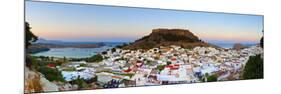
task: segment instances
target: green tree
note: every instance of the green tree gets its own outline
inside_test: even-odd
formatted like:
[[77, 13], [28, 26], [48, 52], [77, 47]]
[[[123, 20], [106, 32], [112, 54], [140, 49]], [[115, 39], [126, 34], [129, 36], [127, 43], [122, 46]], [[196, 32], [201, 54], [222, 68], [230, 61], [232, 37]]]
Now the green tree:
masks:
[[170, 65], [172, 63], [169, 61], [167, 61], [167, 65]]
[[69, 61], [64, 55], [63, 59], [63, 63], [65, 63], [69, 62]]
[[[263, 49], [264, 40], [263, 37], [264, 39], [263, 35], [262, 38], [260, 40], [260, 44]], [[263, 30], [262, 32], [264, 32]]]
[[26, 57], [26, 61], [25, 65], [30, 68], [33, 69], [37, 69], [40, 63], [37, 62], [39, 62], [35, 57], [28, 55]]
[[[31, 28], [28, 22], [25, 22], [25, 45], [26, 49], [30, 44], [31, 46], [31, 42], [33, 42], [37, 40], [37, 36], [34, 35], [30, 30]], [[32, 64], [32, 61], [33, 63], [31, 56], [27, 56], [26, 59], [25, 65], [28, 67], [34, 66]]]
[[102, 54], [105, 55], [107, 54], [107, 51], [103, 51]]
[[207, 82], [213, 82], [217, 81], [218, 75], [215, 74], [207, 77]]
[[112, 53], [116, 52], [116, 48], [112, 48], [111, 51]]
[[243, 78], [246, 79], [256, 79], [263, 78], [263, 58], [262, 60], [261, 55], [258, 55], [254, 56], [250, 56], [250, 57], [247, 63], [246, 64], [245, 69], [244, 67]]
[[31, 31], [31, 28], [29, 23], [27, 22], [25, 22], [25, 46], [27, 47], [32, 43], [30, 42], [35, 42], [38, 38], [38, 37], [34, 35]]
[[264, 41], [263, 43], [264, 39], [263, 38], [265, 37], [262, 37], [260, 41], [260, 44], [263, 49], [263, 47]]

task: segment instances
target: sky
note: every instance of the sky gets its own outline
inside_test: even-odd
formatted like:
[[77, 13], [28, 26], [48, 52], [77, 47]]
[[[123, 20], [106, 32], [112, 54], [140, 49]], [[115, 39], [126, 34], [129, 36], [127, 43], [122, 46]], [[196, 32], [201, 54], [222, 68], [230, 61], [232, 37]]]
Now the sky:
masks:
[[152, 29], [161, 28], [170, 28], [187, 29], [196, 35], [201, 39], [207, 42], [228, 43], [258, 43], [263, 34], [263, 16], [257, 15], [247, 15], [223, 13], [198, 12], [192, 11], [165, 10], [161, 9], [134, 8], [124, 7], [100, 6], [96, 5], [76, 4], [46, 2], [26, 1], [25, 18], [32, 28], [31, 31], [39, 37], [49, 40], [54, 40], [78, 42], [132, 42], [142, 37], [151, 33]]

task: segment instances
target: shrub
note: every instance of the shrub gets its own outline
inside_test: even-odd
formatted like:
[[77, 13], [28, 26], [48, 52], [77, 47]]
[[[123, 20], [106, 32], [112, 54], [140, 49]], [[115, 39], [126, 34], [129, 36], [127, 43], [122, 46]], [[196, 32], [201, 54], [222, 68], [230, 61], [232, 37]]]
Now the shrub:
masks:
[[165, 68], [165, 65], [158, 65], [156, 69], [157, 70], [160, 72], [161, 71]]
[[88, 62], [99, 62], [103, 60], [103, 59], [102, 55], [99, 54], [95, 55], [85, 60]]
[[215, 74], [207, 77], [207, 82], [213, 82], [217, 81], [218, 75]]
[[124, 73], [112, 72], [114, 74], [123, 76], [127, 76], [131, 78], [131, 77], [135, 75], [134, 73]]
[[114, 60], [116, 61], [123, 60], [128, 60], [123, 57], [120, 58]]
[[64, 68], [63, 71], [76, 71], [76, 68], [71, 67], [69, 68]]
[[87, 64], [80, 64], [81, 67], [87, 67]]
[[37, 70], [44, 75], [46, 79], [48, 79], [50, 81], [58, 81], [65, 82], [65, 81], [61, 73], [61, 72], [54, 68], [51, 68], [43, 66], [44, 67], [41, 67]]
[[147, 65], [151, 66], [155, 64], [155, 62], [153, 61], [148, 60], [146, 63]]
[[82, 80], [79, 76], [78, 78], [70, 82], [72, 84], [77, 84], [78, 85], [78, 89], [87, 89], [89, 86], [83, 78]]

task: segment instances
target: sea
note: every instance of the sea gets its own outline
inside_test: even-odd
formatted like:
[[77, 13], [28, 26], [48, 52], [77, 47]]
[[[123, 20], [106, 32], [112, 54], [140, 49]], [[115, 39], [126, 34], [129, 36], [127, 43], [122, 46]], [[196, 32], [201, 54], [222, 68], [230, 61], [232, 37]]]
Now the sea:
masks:
[[[234, 48], [232, 47], [237, 43], [210, 43], [220, 47], [228, 49], [230, 48]], [[257, 44], [258, 43], [242, 43], [243, 46], [253, 46]]]
[[[71, 58], [83, 58], [90, 57], [97, 54], [112, 48], [118, 45], [121, 45], [125, 43], [123, 42], [103, 42], [105, 45], [101, 47], [97, 48], [52, 48], [48, 51], [31, 54], [34, 56], [46, 56], [53, 57], [64, 58], [62, 57]], [[213, 44], [227, 49], [232, 48], [235, 43], [211, 43]], [[241, 44], [247, 46], [252, 46], [257, 44], [252, 44], [249, 43], [245, 44]], [[80, 43], [78, 44], [82, 44], [84, 43]]]
[[[83, 58], [90, 57], [97, 54], [117, 46], [118, 45], [122, 45], [125, 43], [123, 42], [103, 42], [104, 46], [96, 48], [74, 48], [70, 47], [66, 48], [50, 48], [50, 50], [46, 51], [33, 54], [31, 55], [36, 56], [45, 56], [61, 58], [65, 57], [68, 58]], [[86, 44], [90, 42], [82, 42], [84, 43], [80, 42], [82, 43], [76, 43], [79, 44]]]

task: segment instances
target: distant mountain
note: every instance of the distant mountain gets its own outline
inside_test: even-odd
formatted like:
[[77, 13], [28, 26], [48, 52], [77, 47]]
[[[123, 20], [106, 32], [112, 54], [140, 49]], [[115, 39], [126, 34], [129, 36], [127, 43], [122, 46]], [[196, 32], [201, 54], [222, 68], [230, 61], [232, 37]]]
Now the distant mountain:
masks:
[[125, 49], [148, 49], [156, 47], [164, 46], [175, 45], [181, 46], [185, 48], [192, 48], [197, 46], [210, 47], [208, 46], [215, 47], [219, 47], [202, 41], [198, 37], [188, 30], [184, 29], [166, 29], [162, 28], [160, 29], [153, 29], [151, 33], [149, 35], [142, 37], [144, 38], [139, 39], [132, 43], [127, 46], [123, 47]]
[[34, 43], [38, 43], [49, 44], [60, 44], [64, 43], [64, 42], [56, 40], [47, 40], [43, 38], [38, 38], [38, 40]]

